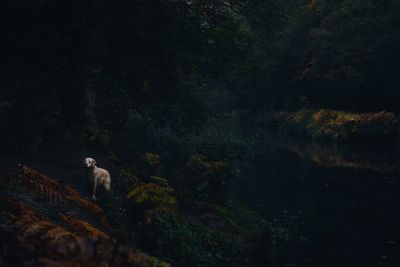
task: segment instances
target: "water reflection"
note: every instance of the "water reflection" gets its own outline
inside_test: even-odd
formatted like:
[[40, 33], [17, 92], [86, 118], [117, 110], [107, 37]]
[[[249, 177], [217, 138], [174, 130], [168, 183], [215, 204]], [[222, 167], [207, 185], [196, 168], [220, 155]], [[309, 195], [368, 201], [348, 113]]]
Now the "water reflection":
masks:
[[399, 169], [399, 163], [398, 154], [395, 147], [383, 146], [376, 146], [370, 147], [366, 146], [362, 147], [349, 146], [309, 141], [299, 138], [286, 136], [282, 136], [272, 133], [267, 133], [264, 135], [268, 136], [267, 146], [271, 148], [284, 148], [298, 155], [301, 159], [311, 161], [319, 165], [329, 167], [338, 167], [365, 170], [369, 170], [381, 173], [395, 171]]
[[242, 196], [243, 202], [255, 209], [268, 220], [276, 220], [277, 225], [282, 225], [291, 231], [287, 244], [285, 261], [280, 266], [291, 264], [295, 266], [372, 266], [400, 266], [400, 192], [399, 157], [395, 147], [354, 147], [308, 142], [299, 138], [280, 136], [269, 133], [262, 133], [264, 143], [259, 147], [261, 151], [253, 161], [253, 169], [246, 173], [238, 189]]

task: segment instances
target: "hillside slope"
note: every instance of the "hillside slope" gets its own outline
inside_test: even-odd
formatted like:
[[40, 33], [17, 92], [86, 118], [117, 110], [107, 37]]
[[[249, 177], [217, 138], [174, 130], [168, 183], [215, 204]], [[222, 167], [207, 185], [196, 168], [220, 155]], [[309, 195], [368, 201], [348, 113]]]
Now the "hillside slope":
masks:
[[106, 215], [102, 208], [96, 204], [87, 200], [76, 190], [62, 184], [55, 179], [45, 175], [29, 167], [23, 165], [19, 165], [0, 177], [2, 186], [0, 190], [1, 195], [0, 208], [0, 265], [11, 266], [145, 266], [169, 266], [169, 265], [136, 249], [122, 244], [113, 238], [108, 231], [109, 223]]

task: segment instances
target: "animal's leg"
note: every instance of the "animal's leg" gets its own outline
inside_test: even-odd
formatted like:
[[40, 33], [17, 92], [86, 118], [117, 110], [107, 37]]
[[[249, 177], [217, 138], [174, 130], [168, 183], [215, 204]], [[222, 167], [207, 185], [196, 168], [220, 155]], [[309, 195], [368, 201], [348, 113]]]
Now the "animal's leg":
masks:
[[92, 199], [95, 200], [96, 200], [96, 196], [94, 195], [96, 195], [97, 183], [97, 178], [92, 179], [94, 180], [93, 182], [93, 186]]

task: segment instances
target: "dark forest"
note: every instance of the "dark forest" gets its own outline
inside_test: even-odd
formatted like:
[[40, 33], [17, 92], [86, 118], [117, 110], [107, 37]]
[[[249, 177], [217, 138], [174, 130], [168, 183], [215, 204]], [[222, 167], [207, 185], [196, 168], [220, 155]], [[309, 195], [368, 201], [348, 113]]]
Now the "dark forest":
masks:
[[1, 61], [0, 86], [0, 266], [139, 266], [143, 267], [192, 266], [266, 267], [375, 266], [400, 266], [400, 116], [400, 0], [289, 0], [130, 0], [98, 1], [3, 0], [0, 6]]

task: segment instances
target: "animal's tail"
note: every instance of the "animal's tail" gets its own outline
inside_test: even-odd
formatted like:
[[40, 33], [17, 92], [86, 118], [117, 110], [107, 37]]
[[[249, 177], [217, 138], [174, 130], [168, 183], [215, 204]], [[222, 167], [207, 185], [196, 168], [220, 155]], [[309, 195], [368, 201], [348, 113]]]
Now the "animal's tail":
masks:
[[105, 182], [104, 187], [107, 192], [109, 192], [111, 190], [110, 186], [110, 182]]

